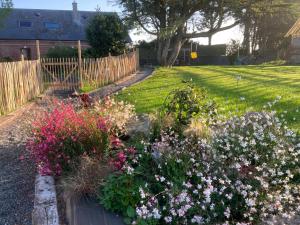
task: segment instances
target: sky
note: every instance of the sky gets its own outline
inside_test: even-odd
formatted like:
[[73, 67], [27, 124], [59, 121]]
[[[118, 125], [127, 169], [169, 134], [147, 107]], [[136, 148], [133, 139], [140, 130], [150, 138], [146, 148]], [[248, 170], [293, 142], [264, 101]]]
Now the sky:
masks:
[[[13, 0], [14, 6], [16, 8], [44, 9], [51, 9], [72, 10], [72, 4], [73, 0]], [[109, 11], [116, 12], [121, 14], [122, 8], [117, 4], [115, 0], [77, 0], [79, 10], [94, 11], [97, 7], [101, 9], [101, 11]], [[212, 42], [214, 44], [223, 44], [229, 43], [231, 39], [242, 40], [242, 36], [240, 28], [238, 26], [232, 29], [218, 33], [213, 37]], [[133, 41], [136, 42], [140, 40], [150, 40], [154, 38], [150, 36], [143, 32], [131, 31], [130, 35]], [[208, 42], [207, 38], [201, 38], [194, 40], [206, 45]]]

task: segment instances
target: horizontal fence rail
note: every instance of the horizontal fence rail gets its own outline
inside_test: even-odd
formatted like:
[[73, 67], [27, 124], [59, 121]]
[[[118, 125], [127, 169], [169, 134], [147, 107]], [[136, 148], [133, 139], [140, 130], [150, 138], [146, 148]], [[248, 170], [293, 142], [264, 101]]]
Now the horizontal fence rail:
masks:
[[134, 51], [118, 56], [110, 56], [102, 58], [41, 58], [41, 60], [0, 63], [0, 114], [4, 114], [12, 111], [41, 94], [45, 90], [49, 89], [56, 90], [65, 90], [72, 91], [86, 87], [87, 90], [92, 90], [120, 80], [136, 72], [139, 68], [139, 58], [138, 51]]
[[16, 109], [39, 95], [43, 91], [43, 87], [40, 70], [40, 66], [39, 61], [24, 61], [4, 63], [0, 63], [0, 114], [4, 114], [12, 111]]

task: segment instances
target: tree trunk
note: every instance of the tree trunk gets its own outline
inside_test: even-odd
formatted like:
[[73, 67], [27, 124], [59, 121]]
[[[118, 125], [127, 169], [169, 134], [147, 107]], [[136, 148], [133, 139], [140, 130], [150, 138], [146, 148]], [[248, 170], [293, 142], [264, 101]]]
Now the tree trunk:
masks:
[[[158, 53], [158, 58], [157, 56], [158, 61], [161, 66], [166, 66], [168, 67], [173, 66], [180, 52], [182, 46], [187, 39], [183, 37], [183, 35], [185, 31], [185, 27], [183, 26], [178, 28], [177, 33], [176, 35], [167, 39], [159, 40], [160, 44], [160, 50]], [[172, 47], [170, 51], [169, 52], [170, 46]]]
[[208, 45], [211, 46], [212, 44], [212, 36], [209, 36], [208, 39], [208, 43], [209, 41]]
[[168, 66], [168, 59], [169, 49], [171, 41], [170, 39], [160, 39], [158, 42], [158, 46], [157, 59], [158, 63], [162, 66]]
[[172, 45], [174, 46], [171, 53], [169, 58], [168, 61], [168, 66], [170, 66], [174, 65], [179, 54], [182, 46], [185, 42], [185, 40], [183, 40], [179, 38], [178, 38], [174, 44]]
[[[157, 55], [157, 60], [160, 65], [168, 67], [174, 65], [175, 62], [180, 52], [181, 48], [185, 41], [179, 38], [177, 38], [173, 41], [169, 40], [160, 42], [159, 45]], [[170, 49], [170, 45], [172, 42], [172, 49]]]
[[248, 19], [245, 23], [244, 35], [243, 46], [243, 47], [246, 51], [247, 55], [250, 55], [251, 53], [250, 37], [251, 33], [250, 21]]

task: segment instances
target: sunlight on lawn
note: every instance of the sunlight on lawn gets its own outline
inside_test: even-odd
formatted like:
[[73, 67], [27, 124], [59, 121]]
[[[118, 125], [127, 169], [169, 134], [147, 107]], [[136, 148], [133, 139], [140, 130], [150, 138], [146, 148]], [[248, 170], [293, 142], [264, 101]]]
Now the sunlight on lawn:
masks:
[[175, 67], [171, 69], [161, 68], [157, 69], [153, 76], [141, 83], [133, 86], [118, 94], [118, 98], [129, 102], [135, 104], [138, 113], [152, 112], [159, 108], [170, 91], [185, 86], [183, 80], [192, 80], [196, 85], [207, 89], [210, 96], [214, 98], [219, 105], [219, 110], [224, 112], [228, 116], [230, 113], [241, 114], [246, 111], [256, 111], [261, 110], [266, 103], [273, 101], [280, 96], [282, 100], [273, 108], [286, 116], [288, 121], [293, 128], [300, 129], [300, 67], [294, 66], [239, 66], [235, 67], [223, 66], [204, 66], [202, 67]]

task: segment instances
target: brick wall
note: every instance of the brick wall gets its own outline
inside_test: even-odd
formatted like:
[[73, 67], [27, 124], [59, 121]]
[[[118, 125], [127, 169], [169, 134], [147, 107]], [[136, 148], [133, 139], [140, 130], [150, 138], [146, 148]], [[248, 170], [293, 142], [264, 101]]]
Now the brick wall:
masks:
[[[28, 59], [35, 59], [37, 58], [36, 49], [36, 41], [34, 40], [0, 40], [0, 58], [5, 57], [9, 57], [14, 59], [15, 60], [20, 60], [21, 58], [21, 48], [25, 48], [29, 49], [30, 53], [30, 58]], [[77, 47], [77, 41], [45, 41], [41, 40], [40, 43], [40, 48], [41, 56], [45, 55], [49, 49], [55, 46], [64, 46]], [[90, 47], [89, 46], [87, 42], [81, 41], [82, 50], [83, 49]]]

